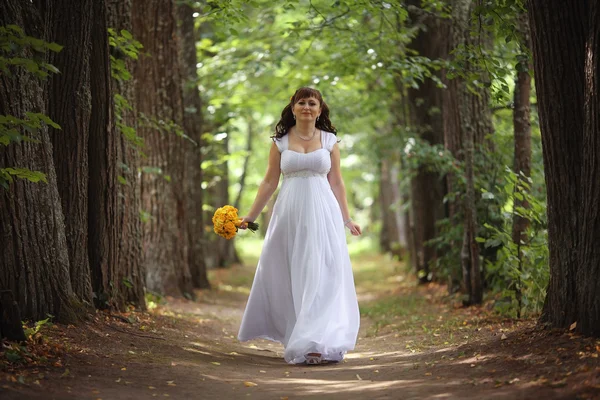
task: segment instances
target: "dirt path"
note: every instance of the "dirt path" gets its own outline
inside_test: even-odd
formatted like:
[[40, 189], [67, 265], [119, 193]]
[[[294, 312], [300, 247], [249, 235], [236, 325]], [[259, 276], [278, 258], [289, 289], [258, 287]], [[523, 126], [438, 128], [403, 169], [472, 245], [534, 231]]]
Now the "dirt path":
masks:
[[186, 399], [292, 399], [310, 397], [330, 399], [519, 399], [540, 398], [551, 399], [600, 398], [599, 342], [559, 332], [538, 331], [530, 320], [518, 324], [493, 317], [486, 308], [466, 310], [453, 307], [453, 300], [445, 298], [444, 288], [418, 288], [398, 271], [398, 266], [379, 257], [358, 260], [365, 267], [355, 272], [363, 319], [357, 348], [343, 363], [318, 366], [296, 366], [283, 363], [281, 346], [265, 341], [238, 343], [236, 336], [253, 271], [253, 267], [237, 267], [212, 274], [215, 290], [199, 292], [197, 301], [170, 299], [149, 313], [132, 313], [116, 317], [101, 313], [81, 327], [52, 326], [43, 331], [50, 361], [34, 358], [34, 363], [13, 368], [5, 363], [0, 376], [0, 399], [140, 399], [163, 398]]

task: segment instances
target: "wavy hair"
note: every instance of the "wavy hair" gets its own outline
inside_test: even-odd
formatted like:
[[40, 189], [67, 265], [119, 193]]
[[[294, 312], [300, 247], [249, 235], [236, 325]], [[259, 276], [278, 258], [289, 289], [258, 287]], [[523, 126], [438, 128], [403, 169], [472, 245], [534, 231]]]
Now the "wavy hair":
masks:
[[337, 131], [331, 122], [329, 116], [330, 111], [321, 94], [318, 90], [307, 87], [300, 87], [290, 99], [290, 102], [284, 108], [281, 114], [281, 118], [277, 124], [275, 130], [275, 135], [271, 137], [274, 139], [279, 139], [288, 134], [289, 130], [297, 123], [293, 116], [292, 107], [300, 100], [306, 98], [315, 98], [320, 102], [321, 108], [321, 113], [317, 122], [316, 120], [316, 128], [325, 131], [330, 132], [336, 135]]

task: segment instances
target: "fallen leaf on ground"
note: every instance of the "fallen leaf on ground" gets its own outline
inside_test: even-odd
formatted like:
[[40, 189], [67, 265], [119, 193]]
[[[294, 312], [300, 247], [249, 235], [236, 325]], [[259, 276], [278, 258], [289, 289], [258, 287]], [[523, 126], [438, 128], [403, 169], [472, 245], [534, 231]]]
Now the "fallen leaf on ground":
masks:
[[151, 390], [155, 390], [157, 388], [153, 386], [149, 386], [147, 387]]
[[212, 362], [210, 363], [218, 366], [222, 365], [218, 362]]
[[506, 340], [507, 338], [508, 337], [504, 334], [502, 334], [501, 339], [502, 340]]
[[577, 322], [575, 322], [571, 324], [569, 328], [570, 331], [574, 330], [576, 328], [577, 324]]
[[244, 384], [247, 387], [254, 387], [259, 385], [253, 382], [247, 381], [245, 381]]
[[563, 387], [567, 385], [567, 380], [566, 378], [558, 381], [555, 381], [550, 383], [550, 386], [554, 388], [558, 388]]

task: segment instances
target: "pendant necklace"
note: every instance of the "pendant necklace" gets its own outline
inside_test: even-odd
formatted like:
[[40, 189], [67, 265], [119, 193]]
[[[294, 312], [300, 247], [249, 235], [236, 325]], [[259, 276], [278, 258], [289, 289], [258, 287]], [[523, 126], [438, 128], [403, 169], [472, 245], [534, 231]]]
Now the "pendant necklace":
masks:
[[309, 141], [313, 139], [316, 133], [316, 125], [311, 136], [308, 138], [301, 136], [297, 131], [297, 129], [294, 129], [294, 132], [298, 138], [305, 141]]

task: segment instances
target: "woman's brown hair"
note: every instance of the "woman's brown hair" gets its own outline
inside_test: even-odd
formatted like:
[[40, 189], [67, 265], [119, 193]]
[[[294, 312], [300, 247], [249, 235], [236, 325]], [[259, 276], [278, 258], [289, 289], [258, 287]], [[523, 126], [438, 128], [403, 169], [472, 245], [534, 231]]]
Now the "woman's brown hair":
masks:
[[292, 108], [295, 103], [302, 99], [309, 98], [315, 98], [320, 102], [321, 108], [321, 113], [316, 123], [316, 128], [325, 131], [337, 134], [337, 130], [332, 124], [329, 118], [329, 109], [320, 92], [315, 89], [307, 87], [300, 87], [290, 99], [290, 103], [286, 105], [281, 114], [281, 118], [277, 124], [275, 130], [275, 135], [271, 138], [275, 139], [279, 139], [286, 135], [289, 131], [296, 123], [292, 112]]

